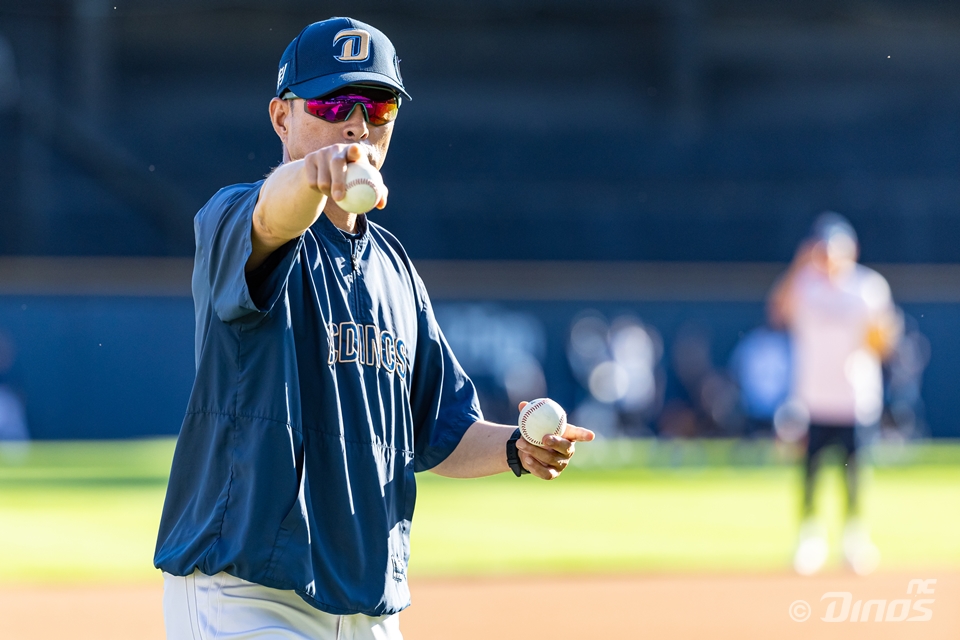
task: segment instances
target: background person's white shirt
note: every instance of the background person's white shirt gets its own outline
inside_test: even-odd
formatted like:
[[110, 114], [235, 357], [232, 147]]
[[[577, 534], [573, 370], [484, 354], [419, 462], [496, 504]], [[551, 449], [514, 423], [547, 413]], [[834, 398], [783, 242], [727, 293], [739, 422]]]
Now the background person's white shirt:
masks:
[[847, 273], [832, 281], [821, 271], [811, 266], [804, 267], [796, 276], [791, 294], [794, 298], [794, 313], [790, 327], [795, 357], [794, 395], [808, 410], [811, 422], [840, 425], [871, 424], [879, 420], [883, 404], [881, 356], [867, 346], [868, 331], [884, 316], [893, 312], [893, 304], [889, 286], [880, 274], [861, 265], [857, 265]]

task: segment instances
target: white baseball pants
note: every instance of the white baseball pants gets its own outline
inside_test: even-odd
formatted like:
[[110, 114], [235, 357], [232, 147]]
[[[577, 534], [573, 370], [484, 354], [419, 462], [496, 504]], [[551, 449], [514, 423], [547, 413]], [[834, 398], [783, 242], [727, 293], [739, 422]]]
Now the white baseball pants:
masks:
[[243, 580], [225, 573], [209, 576], [198, 571], [184, 578], [164, 573], [164, 589], [163, 606], [167, 640], [402, 640], [399, 625], [399, 615], [371, 617], [362, 614], [341, 616], [325, 613], [310, 606], [293, 591], [277, 590]]

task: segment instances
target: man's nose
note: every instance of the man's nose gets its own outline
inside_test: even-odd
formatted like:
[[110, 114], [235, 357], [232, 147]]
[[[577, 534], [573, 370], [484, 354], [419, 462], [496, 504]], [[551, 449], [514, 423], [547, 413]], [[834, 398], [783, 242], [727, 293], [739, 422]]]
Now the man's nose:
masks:
[[343, 133], [344, 138], [351, 141], [358, 141], [367, 139], [369, 136], [369, 129], [365, 117], [364, 111], [362, 105], [356, 105], [353, 110], [349, 118], [344, 122]]

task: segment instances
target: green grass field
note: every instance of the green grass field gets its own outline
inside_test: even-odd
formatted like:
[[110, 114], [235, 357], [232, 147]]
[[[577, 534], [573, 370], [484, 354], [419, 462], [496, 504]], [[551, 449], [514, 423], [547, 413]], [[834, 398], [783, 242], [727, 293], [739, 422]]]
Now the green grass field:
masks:
[[[607, 442], [584, 448], [566, 475], [551, 483], [506, 475], [480, 480], [449, 480], [429, 474], [419, 475], [419, 498], [413, 530], [412, 576], [600, 572], [768, 572], [788, 569], [797, 523], [799, 470], [781, 453], [765, 444], [701, 443], [669, 444]], [[128, 442], [34, 443], [27, 453], [0, 449], [0, 583], [132, 582], [157, 579], [150, 561], [173, 447], [172, 439]], [[864, 482], [865, 512], [883, 556], [883, 569], [960, 567], [960, 448], [954, 444], [885, 454], [885, 464], [868, 471]], [[840, 475], [834, 471], [823, 476], [819, 496], [822, 516], [837, 539], [842, 518]]]

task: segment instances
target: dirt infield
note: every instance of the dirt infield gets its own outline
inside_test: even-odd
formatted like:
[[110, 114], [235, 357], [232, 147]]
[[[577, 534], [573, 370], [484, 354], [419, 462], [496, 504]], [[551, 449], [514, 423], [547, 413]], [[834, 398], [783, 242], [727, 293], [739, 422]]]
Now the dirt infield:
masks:
[[[960, 574], [928, 571], [899, 574], [888, 573], [865, 579], [837, 573], [806, 579], [790, 576], [579, 577], [454, 580], [420, 580], [413, 583], [414, 606], [402, 614], [402, 626], [406, 640], [509, 640], [548, 636], [551, 640], [608, 638], [753, 639], [907, 639], [940, 640], [960, 638]], [[5, 640], [163, 640], [160, 584], [151, 586], [109, 587], [0, 587], [0, 636]], [[926, 617], [925, 611], [930, 611], [930, 621], [908, 620]], [[854, 610], [860, 614], [856, 622], [849, 621]]]

